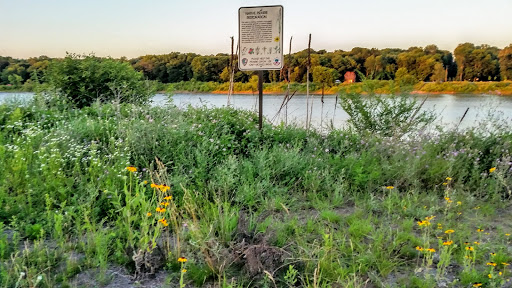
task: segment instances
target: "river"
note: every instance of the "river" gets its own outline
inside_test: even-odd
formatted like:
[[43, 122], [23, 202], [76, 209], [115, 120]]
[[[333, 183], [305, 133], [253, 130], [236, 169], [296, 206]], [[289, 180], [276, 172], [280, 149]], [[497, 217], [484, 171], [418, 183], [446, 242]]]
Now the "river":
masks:
[[[457, 125], [468, 107], [468, 112], [460, 125], [461, 128], [472, 127], [483, 121], [487, 121], [491, 115], [512, 124], [512, 97], [508, 96], [484, 95], [459, 95], [441, 94], [439, 95], [411, 95], [420, 102], [427, 96], [423, 109], [433, 110], [439, 115], [436, 124], [444, 125], [453, 127]], [[296, 95], [289, 101], [287, 109], [283, 109], [279, 115], [276, 115], [283, 101], [284, 95], [264, 95], [263, 104], [263, 110], [264, 116], [275, 124], [286, 121], [290, 124], [304, 125], [306, 117], [306, 95]], [[349, 117], [338, 105], [335, 110], [335, 95], [326, 95], [322, 106], [320, 96], [315, 95], [313, 99], [312, 126], [318, 128], [332, 125], [337, 128], [343, 127]], [[227, 95], [213, 94], [174, 94], [172, 98], [172, 104], [184, 109], [190, 105], [196, 107], [200, 106], [213, 107], [227, 106]], [[232, 95], [231, 104], [234, 108], [256, 111], [258, 110], [257, 95]], [[0, 103], [8, 101], [27, 101], [33, 97], [33, 93], [10, 93], [0, 92]], [[157, 94], [152, 99], [152, 105], [157, 106], [165, 105], [168, 101], [168, 97], [163, 94]]]

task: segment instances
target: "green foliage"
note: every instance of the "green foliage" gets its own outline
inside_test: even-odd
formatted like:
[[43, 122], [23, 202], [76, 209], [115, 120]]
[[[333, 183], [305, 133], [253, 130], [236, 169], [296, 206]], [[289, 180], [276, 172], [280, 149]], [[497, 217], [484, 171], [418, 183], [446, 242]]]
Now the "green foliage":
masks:
[[228, 65], [229, 57], [221, 55], [223, 56], [203, 56], [197, 57], [192, 60], [191, 65], [194, 75], [194, 79], [200, 81], [219, 81], [223, 69]]
[[[414, 248], [426, 242], [438, 251], [442, 251], [437, 237], [446, 237], [436, 224], [455, 231], [451, 236], [457, 246], [440, 266], [463, 266], [464, 241], [481, 241], [474, 272], [447, 269], [437, 277], [449, 274], [466, 285], [479, 281], [489, 283], [485, 265], [491, 252], [495, 252], [494, 261], [508, 262], [512, 259], [507, 252], [511, 231], [509, 202], [512, 183], [510, 165], [512, 133], [507, 123], [490, 120], [468, 130], [439, 130], [429, 133], [412, 129], [407, 137], [389, 137], [377, 133], [369, 134], [352, 129], [336, 130], [323, 134], [294, 127], [265, 125], [262, 131], [257, 130], [257, 117], [254, 113], [227, 108], [208, 109], [203, 107], [180, 110], [173, 106], [153, 107], [130, 105], [97, 104], [81, 109], [50, 109], [35, 102], [24, 106], [0, 104], [0, 208], [0, 286], [46, 287], [65, 286], [96, 271], [108, 282], [110, 271], [124, 272], [110, 265], [123, 265], [132, 276], [136, 269], [135, 254], [158, 258], [156, 272], [167, 267], [168, 280], [176, 285], [182, 273], [185, 284], [199, 286], [213, 282], [217, 285], [247, 287], [254, 283], [273, 286], [361, 287], [367, 284], [395, 287], [434, 287], [444, 283], [424, 274], [423, 255]], [[431, 215], [437, 216], [429, 234], [418, 228], [417, 221]], [[151, 187], [151, 183], [166, 184], [172, 188], [166, 194]], [[177, 257], [188, 258], [185, 272], [180, 272]], [[372, 81], [364, 85], [381, 88], [383, 81]], [[484, 228], [490, 235], [475, 235], [476, 228]], [[126, 166], [135, 166], [138, 171], [128, 172]], [[156, 212], [157, 207], [166, 207], [165, 213]], [[142, 266], [151, 271], [150, 262]], [[169, 225], [160, 224], [164, 217]]]
[[84, 55], [68, 54], [65, 58], [59, 61], [53, 61], [50, 65], [46, 74], [45, 79], [48, 83], [51, 90], [55, 91], [75, 106], [79, 108], [89, 106], [96, 101], [105, 102], [130, 103], [145, 104], [153, 94], [147, 82], [145, 82], [141, 73], [135, 71], [129, 64], [112, 59], [99, 58], [91, 55]]
[[500, 51], [498, 55], [501, 74], [501, 79], [504, 80], [512, 80], [512, 44], [500, 50]]
[[469, 80], [470, 81], [493, 81], [500, 80], [499, 69], [500, 71], [498, 56], [498, 48], [484, 44], [480, 46], [476, 46], [471, 43], [464, 43], [458, 45], [455, 49], [454, 54], [458, 69], [458, 76], [457, 77], [459, 81]]
[[312, 73], [313, 75], [313, 80], [317, 83], [323, 84], [322, 85], [322, 87], [326, 85], [330, 86], [334, 85], [334, 82], [339, 76], [336, 70], [319, 66], [315, 66]]
[[[340, 95], [340, 104], [343, 109], [350, 117], [348, 123], [356, 130], [362, 132], [377, 133], [384, 136], [400, 135], [423, 128], [435, 120], [435, 114], [430, 111], [421, 111], [421, 105], [415, 99], [411, 99], [407, 94], [385, 96], [381, 96], [373, 94], [374, 89], [370, 87], [369, 96], [363, 96], [356, 93]], [[371, 85], [370, 81], [367, 85]]]
[[417, 83], [418, 82], [416, 78], [413, 75], [409, 74], [406, 68], [399, 68], [396, 73], [395, 80], [400, 86], [411, 86]]

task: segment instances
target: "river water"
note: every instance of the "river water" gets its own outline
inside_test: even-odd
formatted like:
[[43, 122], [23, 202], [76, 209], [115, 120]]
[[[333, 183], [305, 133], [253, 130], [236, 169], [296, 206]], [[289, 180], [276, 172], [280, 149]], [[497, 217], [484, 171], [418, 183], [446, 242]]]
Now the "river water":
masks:
[[[428, 97], [422, 109], [433, 110], [439, 115], [436, 124], [456, 127], [468, 107], [468, 111], [460, 126], [462, 128], [476, 126], [481, 122], [489, 120], [489, 115], [512, 124], [512, 96], [484, 95], [459, 95], [441, 94], [439, 95], [411, 95], [420, 102], [426, 97]], [[306, 95], [296, 95], [288, 102], [287, 109], [285, 108], [278, 114], [279, 109], [283, 101], [284, 95], [264, 95], [263, 104], [263, 115], [274, 124], [278, 124], [282, 122], [303, 126], [306, 119]], [[315, 95], [313, 99], [312, 126], [318, 128], [332, 126], [339, 128], [345, 125], [348, 115], [336, 104], [336, 95], [325, 95], [323, 105], [320, 96]], [[189, 106], [223, 107], [227, 105], [227, 95], [215, 94], [176, 94], [171, 97], [173, 105], [185, 109]], [[258, 110], [257, 95], [233, 95], [230, 103], [234, 108], [254, 111]], [[0, 103], [8, 101], [27, 101], [33, 97], [33, 93], [6, 93], [0, 92]], [[152, 100], [152, 105], [157, 106], [165, 105], [170, 100], [165, 94], [156, 94]]]

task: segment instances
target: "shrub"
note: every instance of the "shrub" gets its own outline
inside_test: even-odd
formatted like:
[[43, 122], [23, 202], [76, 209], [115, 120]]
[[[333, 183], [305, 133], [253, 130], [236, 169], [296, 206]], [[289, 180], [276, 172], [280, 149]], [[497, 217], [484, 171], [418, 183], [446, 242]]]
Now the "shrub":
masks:
[[52, 62], [45, 76], [50, 88], [66, 98], [69, 102], [79, 108], [89, 106], [96, 101], [105, 102], [114, 101], [120, 103], [133, 103], [142, 104], [147, 102], [154, 92], [150, 87], [149, 82], [144, 81], [143, 74], [134, 70], [129, 63], [123, 62], [108, 58], [99, 58], [92, 55], [87, 56], [74, 54], [68, 54], [65, 58], [61, 60]]
[[349, 116], [348, 123], [355, 129], [360, 132], [380, 133], [385, 136], [391, 136], [397, 134], [404, 134], [425, 126], [431, 123], [436, 119], [435, 114], [431, 111], [421, 111], [422, 105], [409, 95], [405, 93], [398, 95], [391, 95], [387, 96], [381, 95], [376, 95], [374, 92], [376, 88], [373, 80], [363, 85], [369, 96], [364, 96], [357, 93], [349, 93], [341, 94], [340, 99], [340, 104], [343, 109]]

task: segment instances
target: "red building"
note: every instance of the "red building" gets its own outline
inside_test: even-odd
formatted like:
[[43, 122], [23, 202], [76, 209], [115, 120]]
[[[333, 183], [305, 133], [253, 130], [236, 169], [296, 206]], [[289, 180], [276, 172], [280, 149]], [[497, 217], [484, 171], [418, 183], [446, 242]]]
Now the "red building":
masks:
[[354, 72], [349, 71], [344, 74], [344, 83], [355, 83], [356, 81], [356, 76], [355, 72]]

